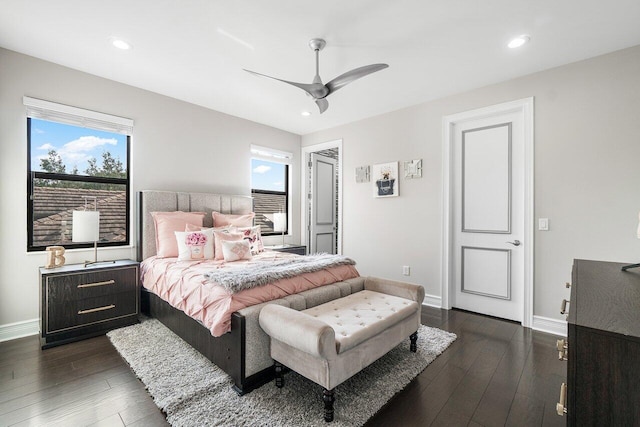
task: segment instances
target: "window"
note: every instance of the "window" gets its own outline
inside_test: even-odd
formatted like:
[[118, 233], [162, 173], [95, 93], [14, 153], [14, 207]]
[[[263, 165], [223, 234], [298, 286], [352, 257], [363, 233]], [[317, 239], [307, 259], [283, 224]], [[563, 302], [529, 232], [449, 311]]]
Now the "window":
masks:
[[130, 203], [130, 163], [129, 159], [131, 126], [123, 128], [117, 124], [104, 121], [105, 117], [123, 120], [129, 120], [24, 97], [27, 106], [28, 178], [27, 210], [28, 214], [28, 251], [43, 251], [46, 246], [61, 245], [69, 248], [91, 247], [93, 243], [72, 243], [72, 210], [97, 209], [100, 213], [99, 246], [129, 245]]
[[[287, 213], [287, 224], [289, 217], [289, 164], [292, 154], [256, 146], [252, 146], [251, 175], [252, 195], [254, 199], [255, 224], [261, 226], [262, 235], [274, 235], [282, 233], [273, 231], [273, 222], [265, 216], [279, 212]], [[288, 226], [284, 233], [288, 233]]]

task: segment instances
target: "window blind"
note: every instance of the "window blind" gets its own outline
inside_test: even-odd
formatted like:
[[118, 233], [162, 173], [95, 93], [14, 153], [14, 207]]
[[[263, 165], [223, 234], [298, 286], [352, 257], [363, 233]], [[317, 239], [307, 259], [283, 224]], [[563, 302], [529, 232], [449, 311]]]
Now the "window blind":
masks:
[[128, 135], [133, 135], [133, 120], [126, 118], [70, 106], [24, 96], [22, 101], [26, 107], [27, 117], [36, 118], [45, 120], [65, 123], [78, 126]]

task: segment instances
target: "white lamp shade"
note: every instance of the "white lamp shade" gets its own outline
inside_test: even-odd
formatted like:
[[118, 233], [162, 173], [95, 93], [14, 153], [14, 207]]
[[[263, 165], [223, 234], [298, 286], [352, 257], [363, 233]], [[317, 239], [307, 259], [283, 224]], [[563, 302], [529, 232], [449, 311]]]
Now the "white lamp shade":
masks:
[[72, 242], [95, 242], [99, 240], [99, 211], [73, 211], [72, 228]]
[[281, 232], [286, 231], [287, 227], [287, 218], [286, 213], [274, 213], [273, 216], [273, 222], [274, 228], [273, 226], [274, 231], [279, 232]]

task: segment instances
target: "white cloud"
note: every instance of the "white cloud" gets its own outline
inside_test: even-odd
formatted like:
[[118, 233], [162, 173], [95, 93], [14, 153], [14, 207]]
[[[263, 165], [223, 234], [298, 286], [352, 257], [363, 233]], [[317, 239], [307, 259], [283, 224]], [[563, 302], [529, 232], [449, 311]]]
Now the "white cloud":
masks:
[[117, 145], [117, 140], [114, 138], [102, 138], [94, 136], [83, 136], [65, 144], [61, 150], [61, 152], [66, 153], [87, 152], [99, 147], [106, 145]]
[[40, 129], [36, 128], [32, 130], [34, 131], [34, 132], [38, 134], [43, 134], [46, 132]]
[[278, 182], [274, 182], [273, 185], [277, 187], [281, 187], [283, 186], [283, 182], [279, 181]]
[[55, 150], [56, 148], [56, 147], [49, 143], [46, 143], [36, 148], [39, 150]]
[[255, 167], [253, 170], [254, 173], [263, 174], [271, 170], [271, 167], [266, 165], [262, 165]]

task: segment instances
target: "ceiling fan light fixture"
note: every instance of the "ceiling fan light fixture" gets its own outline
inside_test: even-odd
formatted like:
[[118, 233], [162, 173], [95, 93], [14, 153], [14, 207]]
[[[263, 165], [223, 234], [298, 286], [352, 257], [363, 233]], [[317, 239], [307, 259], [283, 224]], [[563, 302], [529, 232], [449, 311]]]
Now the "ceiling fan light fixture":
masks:
[[128, 50], [132, 48], [131, 44], [124, 40], [120, 38], [116, 37], [111, 37], [110, 40], [111, 44], [115, 47], [122, 50]]
[[530, 36], [526, 35], [521, 35], [519, 36], [514, 38], [509, 42], [507, 46], [512, 49], [518, 48], [526, 44], [530, 41]]

